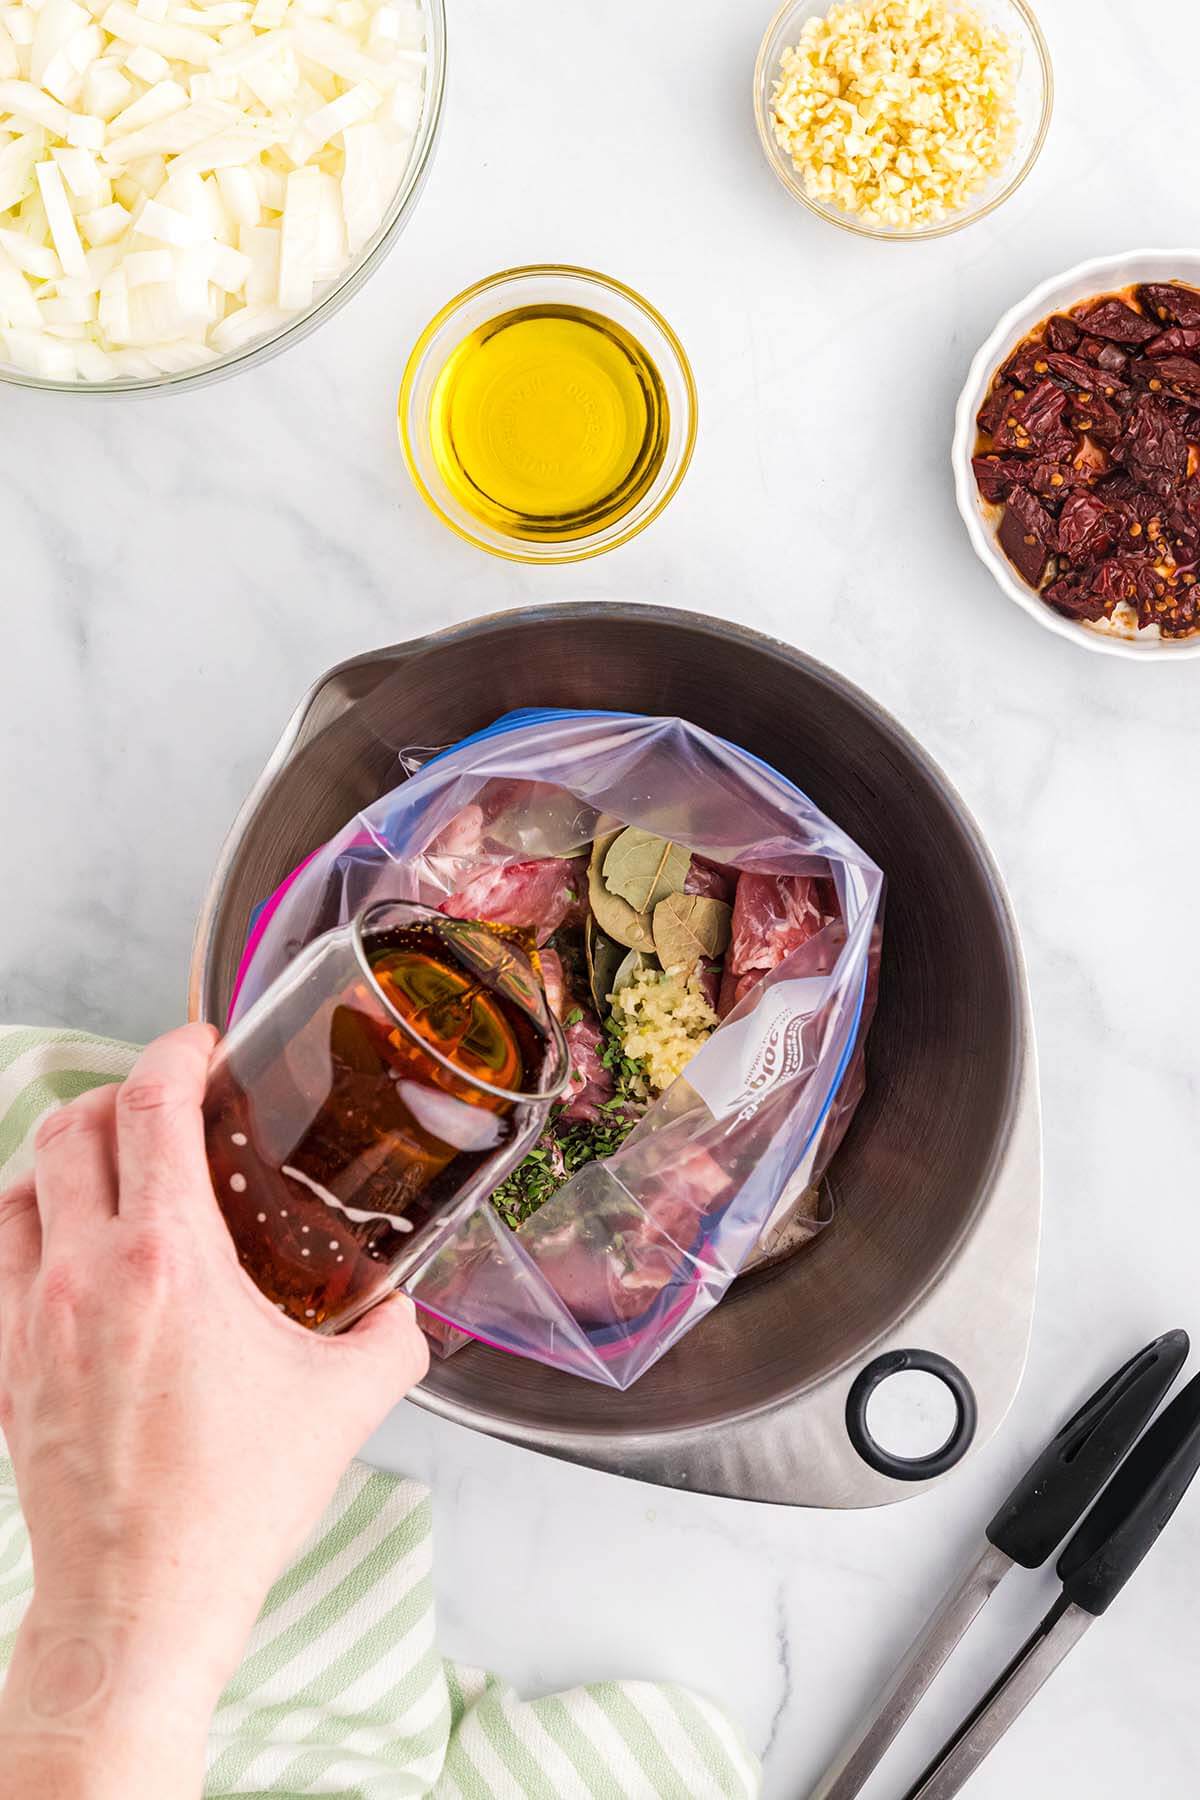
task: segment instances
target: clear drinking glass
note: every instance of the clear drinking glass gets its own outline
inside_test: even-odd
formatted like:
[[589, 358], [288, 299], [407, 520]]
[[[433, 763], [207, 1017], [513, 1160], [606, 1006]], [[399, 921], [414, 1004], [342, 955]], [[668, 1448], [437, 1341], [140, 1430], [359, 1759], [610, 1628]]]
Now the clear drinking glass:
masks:
[[244, 1267], [268, 1298], [299, 1323], [320, 1332], [341, 1331], [436, 1251], [530, 1149], [570, 1074], [569, 1056], [560, 1027], [549, 1009], [527, 934], [446, 917], [414, 902], [382, 902], [308, 946], [231, 1031], [214, 1058], [204, 1105], [207, 1149], [215, 1191]]

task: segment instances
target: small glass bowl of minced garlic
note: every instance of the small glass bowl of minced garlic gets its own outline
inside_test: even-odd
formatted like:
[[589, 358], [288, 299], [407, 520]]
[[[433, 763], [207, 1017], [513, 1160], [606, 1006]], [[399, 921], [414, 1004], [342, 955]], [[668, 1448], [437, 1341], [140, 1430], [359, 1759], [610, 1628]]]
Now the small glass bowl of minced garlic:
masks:
[[663, 317], [634, 291], [603, 275], [573, 267], [539, 266], [509, 270], [482, 281], [448, 303], [426, 328], [410, 356], [398, 398], [401, 443], [413, 483], [436, 514], [457, 534], [487, 551], [512, 560], [559, 563], [585, 559], [629, 540], [662, 512], [684, 477], [694, 445], [697, 411], [695, 383], [683, 348]]
[[1048, 130], [1053, 104], [1053, 77], [1047, 45], [1026, 0], [791, 0], [778, 11], [763, 39], [755, 70], [754, 99], [759, 136], [770, 166], [794, 198], [834, 224], [868, 237], [904, 242], [942, 236], [976, 222], [1011, 196], [1033, 168]]

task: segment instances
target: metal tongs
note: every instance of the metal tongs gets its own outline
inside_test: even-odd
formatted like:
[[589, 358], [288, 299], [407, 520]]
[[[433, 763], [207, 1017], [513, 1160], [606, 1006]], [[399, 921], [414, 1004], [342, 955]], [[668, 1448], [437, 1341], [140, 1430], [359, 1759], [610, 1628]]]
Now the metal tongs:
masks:
[[987, 1527], [985, 1547], [939, 1605], [871, 1711], [813, 1791], [810, 1800], [849, 1800], [858, 1793], [950, 1654], [1006, 1574], [1017, 1564], [1032, 1569], [1042, 1565], [1086, 1512], [1055, 1566], [1063, 1591], [1035, 1631], [902, 1800], [945, 1800], [956, 1794], [1067, 1653], [1115, 1597], [1157, 1539], [1200, 1466], [1200, 1375], [1193, 1379], [1137, 1441], [1186, 1360], [1190, 1340], [1178, 1329], [1155, 1340], [1118, 1370], [1065, 1425], [1021, 1478]]

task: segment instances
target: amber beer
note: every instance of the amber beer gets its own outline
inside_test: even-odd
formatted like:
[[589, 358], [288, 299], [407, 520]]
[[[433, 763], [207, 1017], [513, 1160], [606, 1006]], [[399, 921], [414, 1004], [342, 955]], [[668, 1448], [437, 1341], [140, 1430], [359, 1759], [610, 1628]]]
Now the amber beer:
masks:
[[206, 1139], [214, 1188], [244, 1267], [267, 1297], [297, 1322], [319, 1331], [335, 1331], [350, 1323], [427, 1257], [525, 1154], [570, 1071], [565, 1046], [530, 958], [512, 933], [452, 919], [408, 903], [384, 903], [308, 948], [240, 1022], [217, 1054], [205, 1101]]

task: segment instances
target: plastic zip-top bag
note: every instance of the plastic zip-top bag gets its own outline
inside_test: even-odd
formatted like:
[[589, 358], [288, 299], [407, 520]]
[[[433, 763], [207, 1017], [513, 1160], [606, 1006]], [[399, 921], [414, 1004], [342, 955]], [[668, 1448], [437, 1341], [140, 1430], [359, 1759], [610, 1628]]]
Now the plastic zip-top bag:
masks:
[[[536, 932], [551, 1000], [561, 1009], [576, 1070], [565, 1111], [547, 1135], [543, 1161], [558, 1162], [572, 1121], [617, 1125], [611, 1154], [582, 1163], [526, 1218], [487, 1203], [405, 1285], [446, 1349], [469, 1337], [624, 1390], [716, 1305], [759, 1247], [777, 1245], [800, 1211], [802, 1236], [818, 1222], [810, 1201], [862, 1093], [862, 1045], [874, 1002], [884, 878], [874, 863], [795, 786], [754, 756], [679, 718], [550, 710], [513, 713], [450, 749], [402, 763], [415, 772], [301, 864], [258, 912], [240, 970], [230, 1019], [241, 1016], [300, 947], [376, 900], [405, 899]], [[649, 837], [673, 847], [672, 912], [701, 935], [719, 919], [726, 947], [683, 978], [627, 948], [661, 918], [628, 902], [616, 915], [604, 893]], [[651, 1060], [628, 1059], [600, 1018], [580, 939], [585, 928], [591, 945], [622, 956], [620, 1016]], [[699, 1046], [659, 1094], [636, 1072], [680, 1053], [678, 1031], [692, 1029]], [[654, 1016], [658, 981], [671, 981], [679, 1028]], [[605, 861], [618, 833], [632, 827], [617, 858]], [[598, 925], [624, 927], [617, 951]]]

